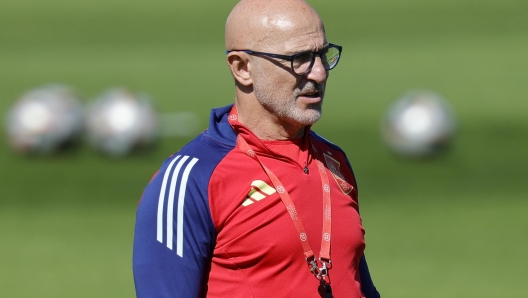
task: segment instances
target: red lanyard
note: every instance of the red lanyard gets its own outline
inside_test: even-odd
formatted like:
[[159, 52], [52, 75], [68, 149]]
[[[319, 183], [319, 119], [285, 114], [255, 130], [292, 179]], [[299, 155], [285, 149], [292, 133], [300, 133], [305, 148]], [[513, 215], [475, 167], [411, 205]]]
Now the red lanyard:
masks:
[[[318, 280], [326, 280], [328, 274], [328, 270], [331, 266], [330, 251], [331, 229], [331, 201], [329, 180], [327, 174], [325, 166], [319, 159], [314, 159], [316, 160], [322, 183], [323, 197], [323, 224], [321, 246], [319, 261], [322, 265], [320, 268], [309, 243], [307, 234], [301, 221], [298, 216], [296, 208], [289, 194], [276, 175], [263, 164], [255, 152], [239, 134], [237, 137], [237, 145], [240, 150], [259, 163], [270, 179], [287, 210], [298, 232], [304, 252], [304, 254], [310, 270]], [[231, 114], [229, 118], [230, 125], [236, 120], [236, 115]], [[316, 149], [312, 147], [313, 151], [317, 153]]]

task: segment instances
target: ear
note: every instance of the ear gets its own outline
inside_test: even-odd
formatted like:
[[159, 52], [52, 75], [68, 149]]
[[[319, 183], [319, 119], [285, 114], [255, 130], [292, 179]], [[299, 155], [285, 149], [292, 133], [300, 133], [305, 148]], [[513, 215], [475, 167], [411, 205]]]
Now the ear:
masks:
[[253, 84], [251, 76], [249, 71], [251, 66], [247, 54], [242, 52], [232, 52], [227, 55], [227, 62], [233, 76], [236, 81], [240, 84], [247, 87]]

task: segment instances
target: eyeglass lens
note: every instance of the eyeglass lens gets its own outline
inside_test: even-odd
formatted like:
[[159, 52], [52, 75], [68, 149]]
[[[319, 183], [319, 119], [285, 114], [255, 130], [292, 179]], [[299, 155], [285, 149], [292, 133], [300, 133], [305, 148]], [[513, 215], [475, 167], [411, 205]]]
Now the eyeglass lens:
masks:
[[[298, 74], [302, 74], [308, 72], [313, 65], [315, 60], [314, 53], [308, 52], [304, 52], [306, 53], [301, 53], [294, 57], [292, 61], [292, 65], [294, 72]], [[339, 59], [339, 50], [333, 47], [329, 47], [326, 52], [321, 56], [321, 60], [326, 70], [330, 70], [335, 67]]]

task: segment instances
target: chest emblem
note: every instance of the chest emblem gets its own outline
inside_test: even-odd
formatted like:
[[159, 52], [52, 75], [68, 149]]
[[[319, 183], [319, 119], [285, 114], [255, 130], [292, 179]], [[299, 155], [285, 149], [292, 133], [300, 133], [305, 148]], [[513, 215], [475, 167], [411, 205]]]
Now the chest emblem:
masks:
[[331, 171], [332, 175], [334, 178], [339, 187], [344, 194], [347, 195], [353, 190], [353, 186], [348, 183], [340, 171], [340, 162], [325, 153], [323, 153], [325, 160], [327, 168]]
[[246, 207], [265, 198], [270, 195], [274, 194], [277, 191], [272, 187], [268, 185], [268, 184], [261, 180], [256, 180], [251, 183], [251, 188], [245, 200], [243, 201], [242, 206]]

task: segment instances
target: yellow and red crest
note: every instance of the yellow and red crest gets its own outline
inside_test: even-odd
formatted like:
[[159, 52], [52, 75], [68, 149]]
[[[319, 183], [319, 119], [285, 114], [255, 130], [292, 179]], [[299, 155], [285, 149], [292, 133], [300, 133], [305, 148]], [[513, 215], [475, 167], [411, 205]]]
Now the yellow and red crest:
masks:
[[342, 192], [346, 195], [350, 193], [353, 189], [353, 186], [348, 183], [340, 171], [340, 162], [330, 156], [326, 154], [323, 154], [324, 156], [327, 167], [331, 172], [335, 180]]

